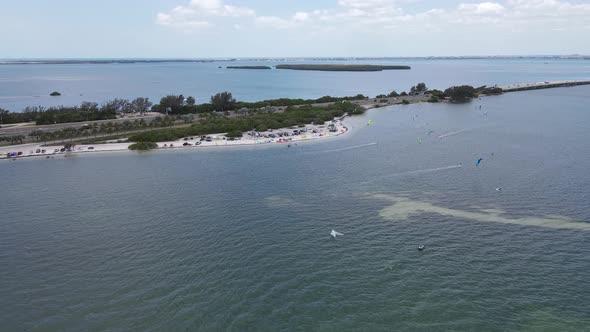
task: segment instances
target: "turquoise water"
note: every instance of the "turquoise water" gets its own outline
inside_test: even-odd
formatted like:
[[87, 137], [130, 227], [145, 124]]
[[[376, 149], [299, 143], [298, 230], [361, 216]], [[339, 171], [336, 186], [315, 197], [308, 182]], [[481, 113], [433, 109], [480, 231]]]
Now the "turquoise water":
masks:
[[[505, 94], [461, 105], [419, 104], [378, 109], [348, 120], [352, 132], [339, 138], [303, 144], [290, 148], [283, 145], [245, 148], [155, 152], [140, 154], [125, 152], [52, 159], [34, 159], [0, 163], [2, 215], [0, 229], [0, 320], [5, 331], [158, 331], [211, 330], [426, 331], [583, 331], [590, 327], [590, 213], [587, 206], [590, 201], [590, 114], [586, 106], [590, 101], [590, 86]], [[334, 240], [329, 236], [332, 228], [345, 235]], [[473, 162], [483, 157], [479, 168]]]
[[[590, 79], [590, 61], [567, 59], [525, 59], [443, 60], [409, 59], [395, 59], [384, 61], [366, 61], [358, 63], [410, 65], [412, 70], [373, 72], [317, 72], [278, 70], [236, 70], [224, 69], [230, 65], [264, 65], [273, 66], [283, 62], [167, 63], [38, 65], [0, 65], [0, 107], [18, 112], [27, 106], [73, 105], [85, 101], [101, 102], [115, 98], [149, 97], [153, 101], [159, 101], [165, 94], [181, 94], [194, 96], [198, 102], [207, 102], [210, 96], [220, 91], [230, 91], [238, 100], [251, 101], [284, 97], [297, 98], [318, 98], [325, 95], [340, 96], [363, 94], [373, 96], [394, 90], [409, 91], [410, 87], [424, 81], [429, 87], [443, 89], [453, 85], [469, 84], [474, 86], [487, 85], [504, 85], [513, 83], [568, 79]], [[49, 97], [54, 90], [62, 93], [61, 97]], [[339, 62], [333, 63], [356, 63], [352, 62]]]

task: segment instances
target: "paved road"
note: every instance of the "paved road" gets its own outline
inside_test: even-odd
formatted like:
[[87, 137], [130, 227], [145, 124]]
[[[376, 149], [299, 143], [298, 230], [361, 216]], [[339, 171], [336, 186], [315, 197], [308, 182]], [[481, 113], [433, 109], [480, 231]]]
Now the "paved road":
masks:
[[45, 132], [52, 132], [61, 130], [67, 128], [79, 128], [87, 124], [92, 124], [96, 123], [98, 124], [110, 122], [116, 122], [121, 123], [125, 121], [133, 121], [137, 119], [143, 119], [147, 122], [151, 121], [158, 116], [162, 115], [158, 113], [151, 113], [141, 117], [132, 117], [116, 119], [69, 123], [65, 123], [49, 125], [35, 125], [34, 123], [18, 124], [13, 126], [0, 128], [0, 136], [28, 135], [31, 132], [35, 130], [41, 130]]

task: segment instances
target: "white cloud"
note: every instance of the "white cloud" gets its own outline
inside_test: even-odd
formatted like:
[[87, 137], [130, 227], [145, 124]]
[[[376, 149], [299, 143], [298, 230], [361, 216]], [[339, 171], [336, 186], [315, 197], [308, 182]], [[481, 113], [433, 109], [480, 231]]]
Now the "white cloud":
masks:
[[185, 6], [178, 6], [166, 13], [157, 13], [156, 22], [161, 25], [168, 26], [188, 28], [201, 28], [210, 26], [211, 24], [208, 19], [216, 17], [231, 17], [235, 18], [242, 17], [255, 16], [255, 10], [245, 7], [239, 7], [225, 4], [222, 0], [191, 0], [189, 4]]
[[[335, 7], [329, 8], [320, 8], [304, 12], [300, 11], [284, 16], [266, 15], [258, 17], [253, 9], [225, 4], [222, 0], [193, 0], [187, 5], [174, 8], [168, 12], [158, 14], [157, 22], [162, 25], [198, 29], [211, 25], [210, 21], [223, 18], [236, 20], [228, 24], [229, 29], [236, 24], [243, 30], [259, 27], [266, 29], [295, 29], [302, 37], [323, 34], [327, 38], [347, 36], [351, 34], [360, 35], [403, 33], [444, 32], [455, 38], [470, 30], [486, 33], [528, 33], [538, 33], [544, 31], [577, 31], [590, 29], [590, 3], [574, 3], [564, 0], [498, 0], [465, 2], [450, 8], [436, 8], [415, 12], [406, 11], [404, 7], [417, 0], [334, 0]], [[272, 14], [272, 8], [264, 9]]]
[[463, 3], [458, 6], [458, 11], [467, 14], [485, 15], [492, 14], [501, 14], [505, 11], [505, 7], [499, 3], [487, 2], [481, 3]]
[[257, 24], [258, 24], [265, 27], [269, 27], [281, 29], [285, 29], [293, 27], [297, 25], [297, 22], [293, 19], [285, 19], [275, 16], [258, 16], [255, 20]]

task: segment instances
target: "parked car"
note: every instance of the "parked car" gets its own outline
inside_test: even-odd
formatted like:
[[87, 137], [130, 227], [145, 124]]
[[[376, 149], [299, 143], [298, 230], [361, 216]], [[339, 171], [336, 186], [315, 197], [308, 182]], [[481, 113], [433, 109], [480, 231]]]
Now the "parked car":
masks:
[[88, 146], [88, 150], [94, 150], [94, 147], [90, 146], [89, 148]]

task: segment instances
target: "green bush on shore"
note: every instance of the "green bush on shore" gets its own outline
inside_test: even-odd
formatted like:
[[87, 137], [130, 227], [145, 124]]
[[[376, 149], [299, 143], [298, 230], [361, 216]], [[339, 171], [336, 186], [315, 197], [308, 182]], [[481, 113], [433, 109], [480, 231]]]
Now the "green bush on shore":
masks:
[[242, 137], [243, 133], [243, 132], [238, 130], [234, 130], [229, 132], [224, 136], [229, 137]]
[[158, 148], [158, 146], [156, 143], [152, 142], [138, 142], [133, 144], [132, 143], [129, 147], [128, 146], [129, 150], [140, 151], [144, 151]]
[[454, 86], [449, 88], [444, 91], [444, 95], [449, 97], [452, 102], [458, 102], [458, 103], [470, 101], [470, 100], [478, 95], [477, 91], [474, 87], [467, 85], [463, 85], [461, 86]]

